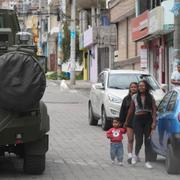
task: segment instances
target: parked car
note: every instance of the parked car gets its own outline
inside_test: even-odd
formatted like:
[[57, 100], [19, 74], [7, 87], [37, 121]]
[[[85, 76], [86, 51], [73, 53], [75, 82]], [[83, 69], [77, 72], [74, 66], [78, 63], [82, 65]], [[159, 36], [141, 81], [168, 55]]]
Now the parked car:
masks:
[[158, 107], [157, 114], [157, 126], [155, 130], [152, 134], [151, 143], [152, 141], [152, 147], [154, 151], [155, 156], [154, 157], [156, 158], [158, 153], [159, 154], [166, 157], [166, 171], [171, 174], [173, 174], [180, 173], [180, 87], [179, 89], [175, 89], [167, 93], [166, 94], [160, 103]]
[[105, 130], [109, 129], [111, 126], [111, 122], [112, 118], [117, 117], [119, 117], [120, 108], [122, 103], [123, 98], [124, 98], [128, 93], [129, 86], [131, 82], [137, 82], [143, 79], [147, 80], [147, 81], [151, 86], [153, 89], [153, 94], [157, 103], [159, 103], [165, 93], [164, 93], [159, 84], [154, 78], [153, 76], [147, 73], [141, 71], [127, 70], [105, 70], [99, 74], [97, 83], [93, 84], [90, 92], [90, 96], [88, 105], [89, 113], [89, 124], [92, 125], [98, 125], [98, 121], [101, 117], [102, 123], [102, 129]]

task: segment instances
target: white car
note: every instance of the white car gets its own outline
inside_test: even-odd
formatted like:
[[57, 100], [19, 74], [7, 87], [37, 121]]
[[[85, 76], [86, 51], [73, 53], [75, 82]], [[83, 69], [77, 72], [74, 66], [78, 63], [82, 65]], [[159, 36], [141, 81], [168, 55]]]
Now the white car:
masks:
[[119, 114], [123, 98], [127, 95], [129, 90], [129, 86], [131, 82], [138, 82], [143, 79], [144, 79], [150, 84], [153, 89], [152, 93], [155, 99], [157, 104], [160, 102], [163, 97], [165, 93], [164, 92], [161, 88], [159, 84], [154, 78], [153, 76], [147, 73], [142, 71], [126, 70], [105, 70], [99, 74], [97, 83], [93, 84], [90, 92], [90, 96], [88, 104], [89, 113], [89, 117], [88, 117], [90, 126], [91, 125], [96, 125], [98, 124], [98, 120], [101, 119], [102, 123], [102, 129], [105, 130], [109, 129], [111, 126], [112, 119], [115, 117], [119, 117]]

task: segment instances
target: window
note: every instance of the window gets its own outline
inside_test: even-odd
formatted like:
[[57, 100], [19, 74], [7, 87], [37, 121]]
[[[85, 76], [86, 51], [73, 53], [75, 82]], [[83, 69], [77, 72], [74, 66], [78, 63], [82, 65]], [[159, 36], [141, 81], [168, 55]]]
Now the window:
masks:
[[151, 2], [149, 0], [147, 1], [143, 0], [139, 0], [138, 2], [139, 10], [138, 15], [142, 14], [142, 13], [148, 9], [150, 9], [151, 5], [150, 7]]
[[151, 4], [151, 9], [152, 9], [156, 7], [161, 5], [161, 1], [162, 2], [166, 0], [150, 0]]
[[131, 82], [138, 82], [138, 80], [137, 75], [133, 74], [110, 74], [109, 77], [108, 82], [108, 86], [109, 88], [120, 89], [128, 89]]
[[177, 92], [173, 92], [173, 93], [169, 102], [169, 103], [167, 107], [167, 111], [173, 111], [176, 103], [177, 96]]
[[0, 28], [4, 28], [4, 19], [1, 15], [0, 18]]
[[160, 6], [161, 2], [161, 0], [156, 0], [156, 6]]
[[44, 21], [43, 25], [44, 25], [43, 29], [44, 31], [48, 31], [48, 23], [47, 18], [46, 20], [42, 20]]
[[158, 107], [158, 112], [162, 113], [163, 112], [165, 111], [170, 98], [172, 94], [172, 92], [169, 92], [169, 93], [165, 95], [165, 96], [161, 102]]
[[141, 74], [143, 75], [139, 75], [138, 79], [139, 81], [142, 80], [146, 80], [149, 85], [150, 85], [153, 90], [159, 89], [159, 87], [157, 83], [151, 75]]

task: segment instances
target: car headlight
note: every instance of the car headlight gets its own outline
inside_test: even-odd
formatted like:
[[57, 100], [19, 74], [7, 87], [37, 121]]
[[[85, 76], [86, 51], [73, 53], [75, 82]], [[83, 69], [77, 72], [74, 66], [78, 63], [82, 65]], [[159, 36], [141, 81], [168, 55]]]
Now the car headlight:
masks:
[[114, 103], [122, 103], [122, 99], [116, 96], [110, 94], [108, 95], [109, 101], [110, 101]]

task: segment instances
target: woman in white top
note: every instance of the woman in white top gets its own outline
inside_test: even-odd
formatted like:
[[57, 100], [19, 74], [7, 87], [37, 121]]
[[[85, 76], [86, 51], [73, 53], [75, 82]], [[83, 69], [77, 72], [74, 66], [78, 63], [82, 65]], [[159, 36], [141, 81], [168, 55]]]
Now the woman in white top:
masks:
[[126, 120], [126, 125], [134, 114], [134, 125], [135, 141], [136, 139], [135, 146], [135, 156], [132, 160], [132, 164], [136, 164], [139, 153], [143, 143], [143, 139], [144, 139], [145, 147], [145, 166], [148, 168], [152, 168], [151, 163], [150, 165], [151, 157], [151, 147], [149, 139], [152, 129], [155, 129], [156, 125], [156, 108], [155, 101], [151, 93], [150, 92], [151, 87], [150, 86], [145, 80], [143, 80], [139, 82], [138, 86], [138, 90], [137, 94], [133, 95], [131, 103]]

